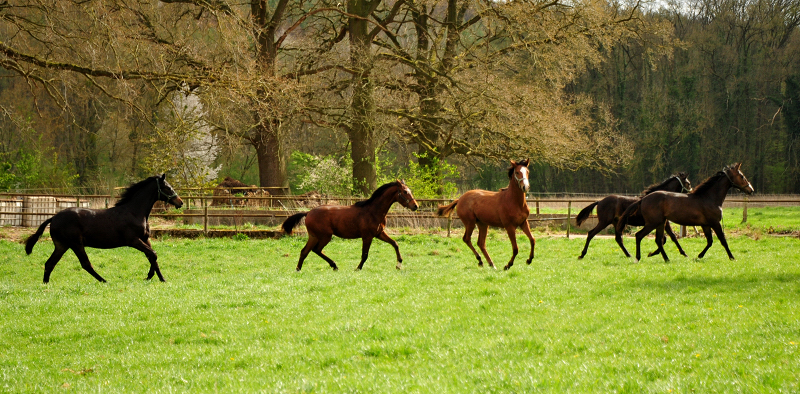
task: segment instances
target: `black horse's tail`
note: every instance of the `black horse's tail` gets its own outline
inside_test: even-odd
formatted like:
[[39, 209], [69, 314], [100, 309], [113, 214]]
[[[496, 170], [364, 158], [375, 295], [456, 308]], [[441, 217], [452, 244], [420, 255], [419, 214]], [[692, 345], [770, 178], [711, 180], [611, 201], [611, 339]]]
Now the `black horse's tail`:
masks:
[[621, 234], [624, 230], [627, 224], [628, 218], [633, 215], [635, 215], [639, 211], [641, 200], [639, 200], [629, 206], [623, 213], [620, 217], [615, 227], [615, 232]]
[[441, 217], [449, 217], [456, 206], [458, 202], [458, 199], [450, 204], [445, 206], [439, 206], [436, 213], [436, 216]]
[[591, 204], [580, 211], [576, 218], [576, 225], [579, 226], [585, 221], [599, 202], [599, 201]]
[[27, 239], [25, 243], [25, 248], [26, 254], [30, 255], [32, 252], [34, 246], [40, 237], [43, 233], [47, 225], [51, 222], [53, 218], [51, 217], [44, 222], [39, 226], [38, 230]]
[[307, 216], [308, 212], [304, 212], [293, 215], [289, 217], [282, 223], [282, 227], [285, 233], [290, 235], [295, 227], [299, 224], [300, 220], [304, 217]]

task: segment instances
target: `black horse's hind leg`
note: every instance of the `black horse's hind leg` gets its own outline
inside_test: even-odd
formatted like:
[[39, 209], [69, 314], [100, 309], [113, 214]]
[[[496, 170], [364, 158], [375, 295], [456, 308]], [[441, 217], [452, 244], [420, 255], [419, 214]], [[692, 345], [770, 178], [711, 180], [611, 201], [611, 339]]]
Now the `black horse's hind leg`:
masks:
[[[578, 258], [581, 259], [586, 255], [590, 242], [593, 238], [595, 236], [600, 232], [607, 227], [611, 223], [607, 223], [600, 221], [593, 229], [588, 232], [586, 242], [581, 254]], [[621, 238], [618, 242], [628, 257], [628, 254], [621, 242]]]
[[637, 232], [635, 236], [636, 238], [636, 261], [639, 261], [641, 256], [640, 252], [641, 246], [641, 240], [654, 229], [658, 226], [656, 225], [645, 225], [641, 230]]
[[712, 246], [713, 242], [713, 236], [712, 229], [708, 226], [701, 226], [703, 230], [705, 236], [707, 240], [707, 244], [705, 248], [702, 250], [698, 256], [698, 258], [703, 258], [708, 249]]
[[107, 281], [99, 275], [94, 269], [90, 262], [83, 246], [73, 246], [72, 249], [75, 254], [79, 260], [82, 267], [85, 270], [99, 281], [104, 283]]
[[511, 268], [518, 253], [518, 247], [516, 239], [516, 233], [515, 235], [516, 226], [513, 225], [506, 228], [506, 230], [512, 245], [512, 256], [507, 264], [504, 268], [505, 271]]
[[312, 248], [312, 251], [328, 263], [331, 268], [335, 271], [337, 271], [338, 267], [332, 259], [325, 255], [322, 251], [325, 246], [330, 242], [332, 236], [328, 236], [322, 238], [318, 240], [317, 244]]
[[373, 239], [372, 237], [365, 237], [363, 238], [362, 239], [362, 251], [361, 260], [356, 270], [360, 270], [362, 269], [364, 264], [367, 259], [369, 254], [369, 250]]
[[149, 240], [136, 239], [130, 246], [144, 253], [150, 264], [150, 268], [146, 280], [151, 280], [154, 275], [157, 275], [161, 282], [166, 282], [160, 270], [159, 266], [157, 262], [157, 253], [153, 250]]
[[665, 252], [664, 245], [665, 245], [664, 224], [660, 224], [656, 229], [656, 235], [655, 240], [657, 247], [656, 252], [660, 252], [665, 262], [670, 261]]
[[55, 249], [51, 255], [48, 259], [45, 264], [44, 272], [43, 283], [49, 283], [50, 276], [56, 265], [60, 260], [63, 254], [69, 249], [59, 242], [54, 240]]
[[627, 250], [624, 245], [622, 238], [622, 231], [616, 231], [616, 225], [615, 227], [615, 240], [625, 255], [627, 257], [631, 257], [630, 253]]
[[[667, 234], [679, 250], [680, 254], [684, 256], [685, 257], [687, 257], [687, 255], [681, 246], [676, 235], [673, 231], [670, 225], [669, 221], [668, 220], [665, 226], [665, 230]], [[665, 239], [664, 242], [666, 242]]]
[[397, 261], [396, 269], [402, 269], [402, 258], [400, 253], [398, 244], [392, 239], [388, 235], [385, 231], [378, 235], [378, 239], [379, 239], [393, 246], [396, 252], [397, 257]]
[[727, 243], [725, 235], [721, 226], [719, 223], [715, 223], [710, 226], [716, 234], [718, 239], [725, 249], [728, 255], [730, 260], [734, 260], [734, 257], [731, 252]]

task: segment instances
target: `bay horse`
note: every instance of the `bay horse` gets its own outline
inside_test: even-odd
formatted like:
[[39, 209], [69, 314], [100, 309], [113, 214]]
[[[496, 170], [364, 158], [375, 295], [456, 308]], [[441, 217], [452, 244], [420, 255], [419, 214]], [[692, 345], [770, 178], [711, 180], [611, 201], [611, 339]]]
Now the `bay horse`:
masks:
[[[591, 204], [580, 211], [576, 218], [576, 223], [579, 227], [596, 207], [598, 223], [594, 228], [589, 231], [583, 250], [578, 258], [581, 259], [586, 255], [591, 239], [608, 226], [613, 225], [616, 229], [618, 221], [624, 212], [629, 206], [650, 193], [661, 190], [673, 192], [691, 192], [692, 186], [685, 171], [672, 175], [661, 183], [652, 185], [643, 190], [639, 197], [630, 197], [618, 195], [611, 195]], [[627, 217], [627, 226], [644, 226], [644, 220], [638, 213]], [[668, 222], [665, 228], [666, 232], [675, 244], [682, 255], [686, 256]], [[622, 240], [622, 233], [615, 231], [615, 240], [624, 253], [626, 257], [631, 257]], [[649, 255], [654, 255], [655, 251]]]
[[451, 204], [438, 207], [436, 215], [449, 217], [454, 209], [465, 226], [465, 233], [462, 239], [473, 252], [478, 261], [478, 266], [484, 266], [481, 257], [475, 249], [471, 241], [471, 237], [475, 227], [479, 229], [478, 245], [491, 268], [495, 267], [485, 247], [488, 226], [504, 228], [509, 236], [512, 246], [512, 257], [504, 269], [507, 270], [511, 267], [518, 252], [516, 237], [516, 228], [520, 227], [530, 241], [531, 248], [529, 257], [526, 263], [530, 264], [534, 256], [535, 240], [531, 233], [527, 219], [530, 212], [526, 202], [526, 194], [529, 188], [528, 169], [529, 159], [518, 162], [510, 161], [511, 166], [508, 170], [509, 183], [508, 187], [496, 192], [477, 189], [468, 191]]
[[306, 218], [305, 223], [308, 233], [308, 241], [301, 251], [296, 271], [300, 271], [308, 253], [312, 251], [328, 263], [333, 270], [338, 270], [336, 263], [322, 252], [323, 248], [331, 241], [333, 235], [346, 239], [362, 238], [362, 251], [361, 260], [356, 270], [361, 270], [368, 257], [370, 247], [373, 239], [377, 238], [393, 246], [397, 257], [397, 269], [402, 269], [402, 259], [398, 245], [385, 231], [386, 223], [386, 216], [391, 206], [396, 202], [413, 211], [417, 210], [419, 206], [414, 198], [411, 189], [401, 180], [382, 185], [374, 191], [369, 199], [358, 202], [351, 206], [338, 206], [324, 205], [316, 207], [309, 211], [292, 215], [281, 224], [285, 233], [290, 235], [302, 218]]
[[60, 211], [40, 225], [37, 231], [26, 240], [25, 246], [26, 254], [31, 255], [34, 246], [49, 223], [51, 237], [56, 248], [45, 263], [43, 283], [48, 283], [53, 269], [67, 250], [72, 249], [84, 270], [101, 282], [107, 282], [93, 268], [85, 251], [85, 247], [108, 249], [126, 246], [136, 249], [144, 253], [150, 262], [150, 269], [146, 279], [150, 280], [156, 273], [160, 281], [165, 282], [157, 262], [157, 255], [153, 250], [149, 240], [150, 230], [148, 221], [151, 210], [156, 201], [163, 201], [180, 208], [183, 204], [181, 199], [165, 179], [165, 174], [153, 176], [134, 184], [126, 189], [114, 207], [106, 209], [70, 208]]
[[[692, 226], [701, 226], [707, 241], [707, 245], [697, 257], [702, 258], [713, 243], [712, 232], [716, 234], [731, 260], [735, 259], [729, 248], [720, 222], [722, 218], [722, 205], [730, 188], [735, 187], [748, 194], [752, 194], [755, 190], [740, 170], [741, 162], [725, 167], [721, 171], [710, 177], [698, 186], [690, 194], [683, 194], [660, 191], [649, 194], [627, 208], [617, 226], [617, 231], [621, 232], [625, 228], [626, 218], [639, 212], [643, 218], [645, 223], [643, 229], [636, 233], [636, 260], [640, 260], [640, 244], [642, 239], [654, 229], [656, 230], [656, 241], [663, 237], [664, 225], [667, 220], [681, 225]], [[665, 261], [669, 261], [662, 243], [655, 242]]]

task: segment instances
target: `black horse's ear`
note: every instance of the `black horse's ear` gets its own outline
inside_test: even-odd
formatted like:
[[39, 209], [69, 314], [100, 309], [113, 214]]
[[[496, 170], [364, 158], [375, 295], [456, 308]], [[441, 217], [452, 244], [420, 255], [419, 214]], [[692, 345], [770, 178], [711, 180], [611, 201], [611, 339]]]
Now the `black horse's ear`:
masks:
[[161, 181], [165, 180], [165, 178], [166, 174], [164, 173], [159, 176], [160, 180], [163, 180]]

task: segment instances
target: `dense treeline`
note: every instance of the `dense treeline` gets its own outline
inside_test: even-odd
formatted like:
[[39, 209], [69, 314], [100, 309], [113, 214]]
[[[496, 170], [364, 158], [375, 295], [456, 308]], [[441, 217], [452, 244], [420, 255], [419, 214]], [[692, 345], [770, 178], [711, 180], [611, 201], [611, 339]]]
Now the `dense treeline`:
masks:
[[179, 186], [210, 184], [228, 175], [261, 186], [344, 193], [352, 190], [364, 194], [385, 180], [403, 176], [424, 195], [453, 194], [459, 189], [504, 187], [506, 159], [530, 157], [532, 192], [635, 192], [678, 171], [686, 171], [695, 183], [737, 160], [759, 193], [800, 193], [800, 5], [791, 0], [700, 0], [663, 5], [593, 1], [395, 1], [255, 0], [246, 5], [221, 1], [110, 2], [29, 0], [0, 4], [0, 190], [63, 187], [99, 191], [166, 170]]

